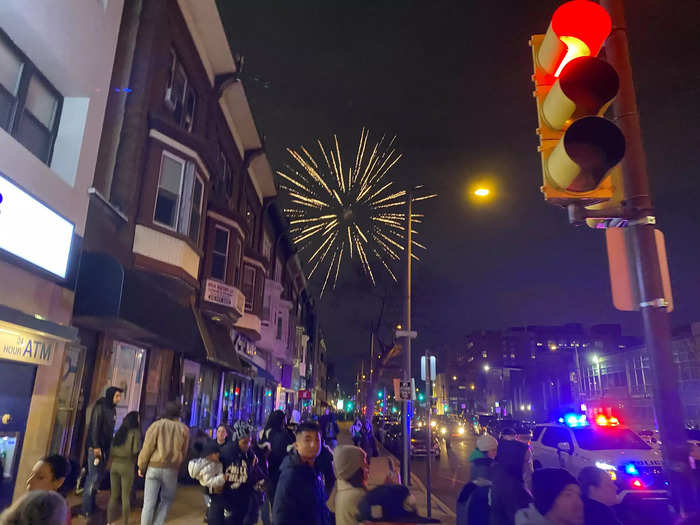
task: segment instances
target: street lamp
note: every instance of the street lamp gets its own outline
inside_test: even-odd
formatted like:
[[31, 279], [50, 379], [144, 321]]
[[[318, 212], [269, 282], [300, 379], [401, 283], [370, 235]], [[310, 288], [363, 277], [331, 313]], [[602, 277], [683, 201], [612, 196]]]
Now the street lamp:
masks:
[[477, 188], [474, 192], [474, 196], [475, 195], [479, 197], [485, 197], [489, 195], [491, 191], [487, 188], [479, 187], [481, 188]]
[[483, 367], [483, 369], [486, 373], [487, 372], [490, 370], [490, 366], [487, 364], [486, 363]]

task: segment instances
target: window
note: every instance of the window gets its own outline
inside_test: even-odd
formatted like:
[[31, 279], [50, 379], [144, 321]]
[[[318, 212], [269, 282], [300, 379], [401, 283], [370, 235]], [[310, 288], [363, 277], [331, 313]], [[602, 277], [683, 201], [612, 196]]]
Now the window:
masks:
[[4, 33], [0, 30], [0, 126], [41, 160], [48, 164], [50, 160], [58, 129], [59, 116], [62, 105], [62, 97], [34, 66], [11, 42]]
[[220, 166], [221, 186], [221, 190], [225, 191], [228, 198], [232, 198], [233, 194], [233, 176], [230, 164], [223, 150], [223, 146], [220, 146], [219, 161]]
[[245, 296], [245, 309], [248, 313], [253, 310], [255, 291], [255, 285], [256, 271], [254, 267], [250, 266], [244, 266], [242, 290]]
[[545, 427], [540, 426], [533, 428], [532, 435], [532, 440], [533, 442], [538, 440], [541, 434]]
[[272, 243], [269, 236], [267, 232], [263, 232], [263, 238], [261, 254], [265, 259], [269, 260], [271, 255]]
[[213, 252], [212, 253], [212, 264], [211, 277], [222, 281], [226, 281], [226, 274], [228, 257], [229, 239], [230, 235], [228, 230], [217, 225], [215, 228]]
[[265, 294], [263, 300], [262, 323], [268, 326], [271, 317], [271, 313], [270, 308], [271, 297], [269, 294]]
[[278, 314], [277, 319], [277, 324], [276, 339], [281, 341], [282, 337], [283, 322], [282, 315]]
[[154, 216], [154, 222], [187, 236], [196, 244], [199, 242], [199, 235], [201, 222], [204, 186], [202, 180], [196, 173], [194, 163], [186, 161], [164, 151], [162, 155], [159, 179]]
[[545, 433], [542, 438], [542, 445], [550, 447], [557, 448], [558, 443], [564, 442], [569, 443], [571, 448], [573, 448], [573, 446], [569, 431], [569, 430], [565, 428], [555, 427], [546, 427]]
[[245, 218], [248, 229], [248, 234], [246, 238], [246, 245], [253, 248], [253, 242], [255, 238], [255, 229], [256, 221], [255, 208], [249, 201], [246, 204]]
[[196, 93], [190, 84], [188, 78], [182, 65], [173, 49], [170, 49], [170, 73], [165, 94], [165, 101], [166, 105], [172, 112], [176, 122], [179, 126], [188, 131], [192, 131], [196, 106]]
[[240, 269], [241, 257], [242, 245], [241, 241], [238, 237], [235, 242], [234, 249], [233, 259], [234, 269], [234, 285], [239, 286], [240, 280]]
[[650, 450], [649, 446], [631, 430], [622, 428], [607, 428], [603, 431], [588, 427], [574, 430], [574, 434], [579, 445], [579, 447], [585, 450], [610, 450], [621, 449], [644, 450]]

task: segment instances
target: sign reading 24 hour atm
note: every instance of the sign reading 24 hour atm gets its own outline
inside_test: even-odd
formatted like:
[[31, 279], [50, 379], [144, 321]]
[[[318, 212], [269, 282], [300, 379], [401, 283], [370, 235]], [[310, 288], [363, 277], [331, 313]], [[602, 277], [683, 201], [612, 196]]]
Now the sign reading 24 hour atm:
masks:
[[0, 328], [0, 359], [6, 359], [30, 364], [43, 365], [51, 365], [56, 349], [57, 341], [40, 337], [35, 337], [31, 334], [21, 334]]

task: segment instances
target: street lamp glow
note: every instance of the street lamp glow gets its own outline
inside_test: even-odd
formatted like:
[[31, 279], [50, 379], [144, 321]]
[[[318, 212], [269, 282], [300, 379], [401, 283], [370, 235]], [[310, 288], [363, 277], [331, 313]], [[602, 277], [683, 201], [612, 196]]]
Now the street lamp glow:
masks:
[[453, 376], [453, 381], [456, 381], [457, 380], [457, 376]]
[[599, 359], [598, 355], [593, 355], [592, 358], [593, 363], [595, 364], [599, 364]]
[[490, 370], [490, 366], [487, 364], [486, 363], [483, 367], [483, 369], [486, 373], [487, 372]]
[[487, 196], [490, 194], [490, 190], [489, 189], [480, 187], [475, 190], [474, 193], [476, 196], [483, 197]]

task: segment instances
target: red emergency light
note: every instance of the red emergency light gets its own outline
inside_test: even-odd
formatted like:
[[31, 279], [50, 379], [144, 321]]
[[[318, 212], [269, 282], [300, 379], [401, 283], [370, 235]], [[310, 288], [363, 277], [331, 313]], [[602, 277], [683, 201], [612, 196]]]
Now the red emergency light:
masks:
[[585, 56], [597, 56], [603, 44], [609, 35], [612, 27], [610, 16], [604, 8], [598, 4], [589, 0], [574, 0], [563, 4], [555, 11], [537, 57], [538, 64], [549, 74], [558, 77], [565, 65], [575, 58]]
[[644, 486], [640, 479], [634, 479], [632, 483], [632, 485], [636, 488], [644, 488]]
[[619, 426], [621, 421], [616, 417], [608, 417], [603, 414], [599, 414], [595, 419], [596, 425], [601, 426], [612, 427]]

